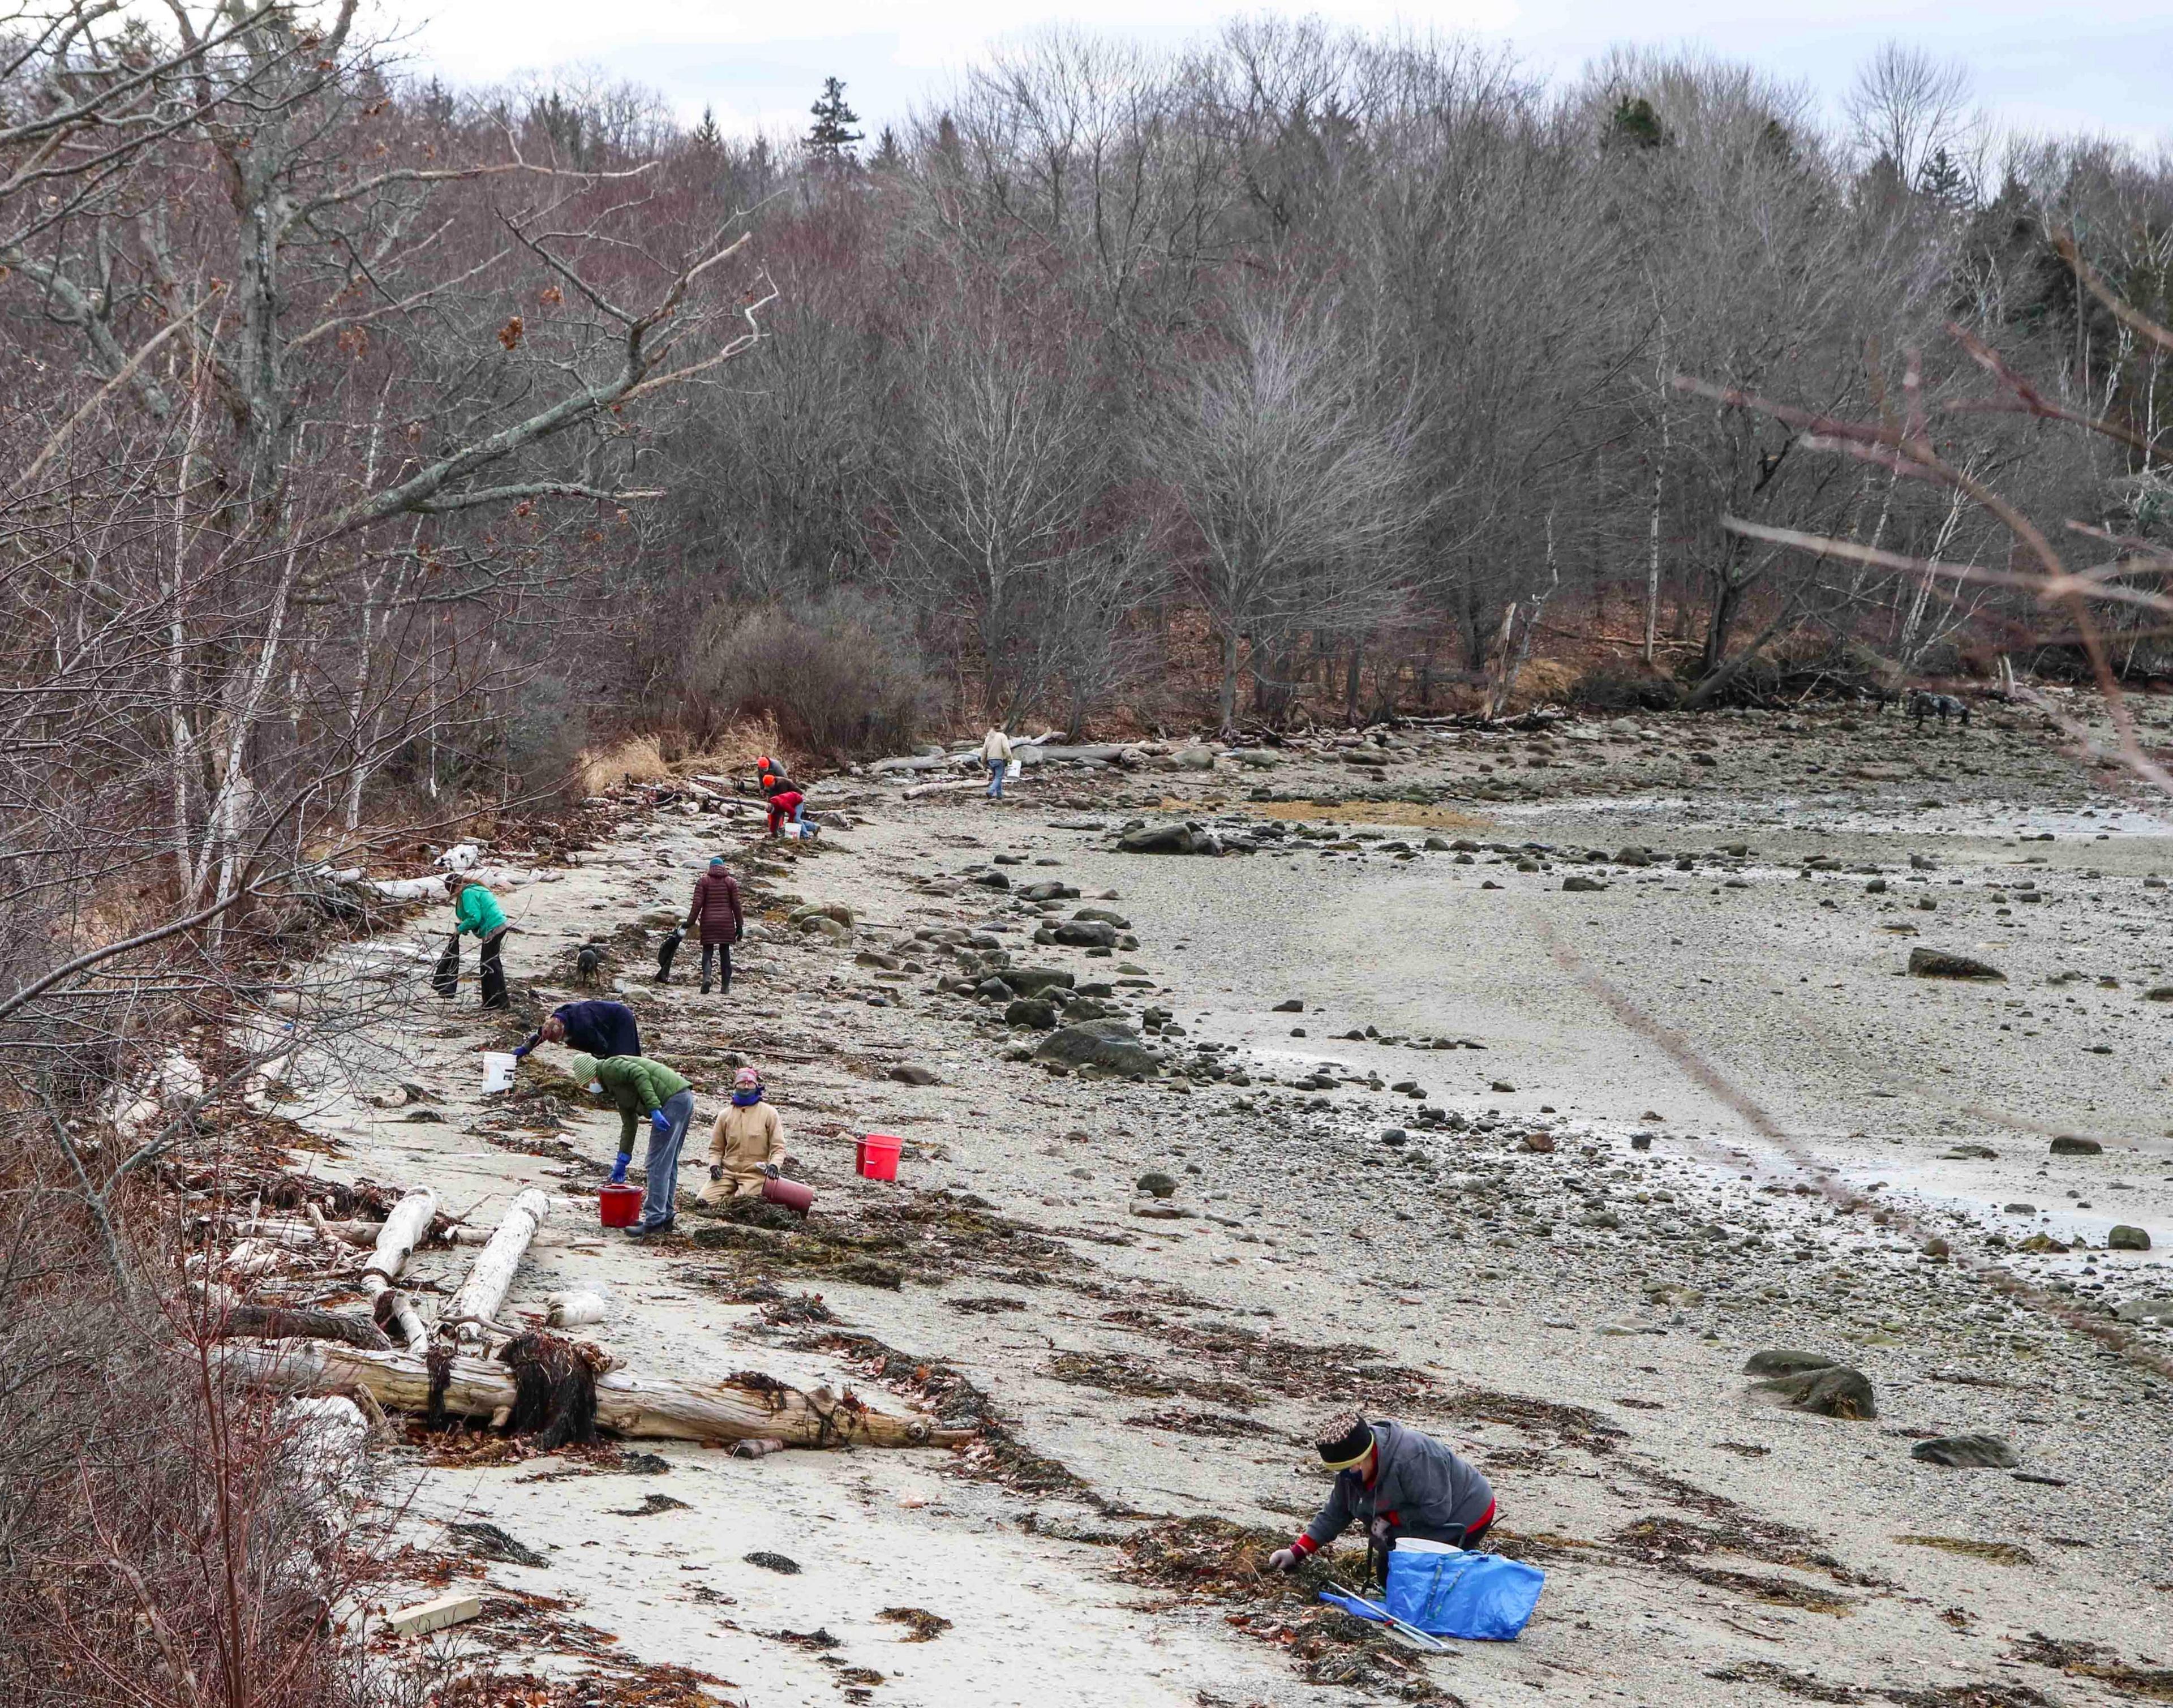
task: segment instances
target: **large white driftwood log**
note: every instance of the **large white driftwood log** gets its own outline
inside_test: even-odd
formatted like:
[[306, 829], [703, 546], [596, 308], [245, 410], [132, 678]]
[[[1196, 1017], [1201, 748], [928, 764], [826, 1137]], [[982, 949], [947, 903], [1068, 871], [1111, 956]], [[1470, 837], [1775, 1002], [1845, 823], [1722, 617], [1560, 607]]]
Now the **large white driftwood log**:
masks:
[[377, 1236], [373, 1253], [365, 1264], [361, 1283], [375, 1303], [380, 1295], [392, 1292], [389, 1312], [391, 1329], [411, 1352], [419, 1354], [427, 1345], [428, 1335], [411, 1302], [392, 1286], [416, 1246], [426, 1237], [437, 1210], [434, 1193], [426, 1188], [405, 1194], [388, 1215]]
[[441, 1333], [448, 1328], [463, 1343], [481, 1342], [489, 1333], [521, 1260], [537, 1231], [551, 1210], [551, 1198], [539, 1188], [529, 1188], [517, 1197], [487, 1244], [477, 1255], [466, 1282], [439, 1321]]
[[[941, 1429], [925, 1418], [899, 1416], [846, 1403], [824, 1387], [808, 1392], [743, 1382], [710, 1383], [672, 1382], [616, 1369], [596, 1377], [597, 1424], [623, 1437], [723, 1442], [775, 1439], [794, 1447], [860, 1446], [879, 1447], [952, 1446], [969, 1439], [973, 1431]], [[369, 1351], [326, 1341], [227, 1342], [218, 1350], [224, 1371], [256, 1386], [288, 1393], [341, 1393], [360, 1388], [388, 1410], [427, 1410], [431, 1377], [424, 1357], [399, 1351]], [[454, 1415], [488, 1419], [510, 1411], [517, 1398], [514, 1373], [502, 1363], [456, 1353], [443, 1401], [444, 1410]]]
[[977, 777], [915, 784], [905, 789], [901, 799], [914, 800], [932, 794], [969, 789], [985, 786], [984, 779]]

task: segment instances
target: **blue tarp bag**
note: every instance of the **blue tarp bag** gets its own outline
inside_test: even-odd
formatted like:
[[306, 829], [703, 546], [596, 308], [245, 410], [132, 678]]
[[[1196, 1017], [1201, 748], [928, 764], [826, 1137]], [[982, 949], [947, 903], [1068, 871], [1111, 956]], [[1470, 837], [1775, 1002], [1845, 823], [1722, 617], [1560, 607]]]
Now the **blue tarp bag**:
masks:
[[1384, 1605], [1390, 1615], [1432, 1635], [1470, 1640], [1507, 1641], [1516, 1639], [1529, 1620], [1544, 1586], [1544, 1574], [1535, 1567], [1480, 1551], [1417, 1549], [1401, 1544], [1389, 1554]]

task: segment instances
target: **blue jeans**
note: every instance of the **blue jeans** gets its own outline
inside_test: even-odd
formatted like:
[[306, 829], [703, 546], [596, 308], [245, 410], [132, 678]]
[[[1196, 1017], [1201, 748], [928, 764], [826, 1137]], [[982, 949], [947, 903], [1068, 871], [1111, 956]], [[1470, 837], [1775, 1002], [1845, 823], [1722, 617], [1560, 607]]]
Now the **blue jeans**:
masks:
[[1002, 789], [1007, 762], [996, 759], [988, 759], [984, 761], [989, 769], [990, 779], [987, 794], [989, 799], [1002, 799]]
[[668, 1223], [674, 1219], [677, 1177], [679, 1158], [695, 1109], [691, 1090], [675, 1094], [661, 1107], [670, 1124], [668, 1134], [659, 1136], [651, 1125], [645, 1162], [646, 1181], [639, 1230], [647, 1232]]

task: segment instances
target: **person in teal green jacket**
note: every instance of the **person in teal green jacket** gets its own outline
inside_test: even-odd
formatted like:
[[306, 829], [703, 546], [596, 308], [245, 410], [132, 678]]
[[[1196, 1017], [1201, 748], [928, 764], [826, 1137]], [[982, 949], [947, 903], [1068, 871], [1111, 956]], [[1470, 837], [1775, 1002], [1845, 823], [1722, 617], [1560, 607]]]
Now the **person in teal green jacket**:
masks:
[[568, 1070], [577, 1085], [599, 1084], [622, 1113], [623, 1125], [619, 1150], [611, 1178], [613, 1184], [625, 1183], [639, 1117], [646, 1116], [650, 1130], [645, 1161], [646, 1182], [640, 1220], [628, 1233], [635, 1238], [671, 1229], [675, 1219], [677, 1173], [680, 1153], [695, 1112], [691, 1084], [666, 1065], [646, 1056], [616, 1056], [601, 1059], [582, 1053], [573, 1057]]
[[453, 879], [455, 944], [462, 934], [472, 933], [478, 937], [481, 951], [481, 1001], [485, 1008], [504, 1009], [510, 1005], [500, 955], [503, 937], [510, 929], [499, 902], [490, 891], [476, 880], [462, 876]]

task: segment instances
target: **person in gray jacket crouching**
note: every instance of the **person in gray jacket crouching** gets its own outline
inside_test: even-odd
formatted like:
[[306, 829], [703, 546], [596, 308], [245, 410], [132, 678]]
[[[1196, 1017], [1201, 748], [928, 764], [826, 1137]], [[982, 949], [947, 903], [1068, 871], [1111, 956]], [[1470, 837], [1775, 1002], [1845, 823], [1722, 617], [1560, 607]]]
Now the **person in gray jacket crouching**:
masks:
[[1442, 1443], [1409, 1426], [1352, 1415], [1335, 1420], [1316, 1443], [1325, 1468], [1337, 1474], [1328, 1500], [1302, 1535], [1270, 1557], [1271, 1566], [1288, 1572], [1357, 1522], [1365, 1527], [1369, 1545], [1369, 1574], [1386, 1583], [1386, 1556], [1402, 1538], [1475, 1549], [1496, 1520], [1495, 1495], [1483, 1474]]

